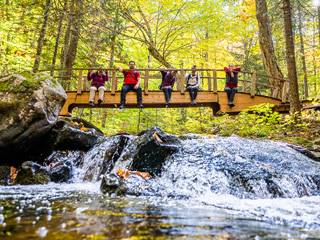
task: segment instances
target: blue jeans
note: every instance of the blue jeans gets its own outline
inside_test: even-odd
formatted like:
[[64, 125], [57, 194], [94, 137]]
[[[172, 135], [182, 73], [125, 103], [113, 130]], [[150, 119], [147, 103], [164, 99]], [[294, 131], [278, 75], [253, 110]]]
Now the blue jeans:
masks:
[[127, 92], [131, 90], [137, 93], [137, 102], [138, 104], [142, 104], [142, 90], [140, 86], [139, 85], [138, 89], [134, 89], [135, 84], [124, 84], [121, 90], [121, 104], [123, 104], [124, 105], [126, 101], [126, 96]]
[[238, 90], [237, 88], [233, 88], [225, 87], [224, 91], [228, 93], [227, 94], [229, 102], [233, 102], [235, 94]]
[[162, 88], [163, 91], [165, 95], [166, 101], [172, 100], [171, 99], [171, 94], [173, 90], [173, 88]]
[[190, 94], [191, 100], [195, 100], [197, 96], [198, 88], [196, 87], [188, 87], [187, 90], [188, 90]]

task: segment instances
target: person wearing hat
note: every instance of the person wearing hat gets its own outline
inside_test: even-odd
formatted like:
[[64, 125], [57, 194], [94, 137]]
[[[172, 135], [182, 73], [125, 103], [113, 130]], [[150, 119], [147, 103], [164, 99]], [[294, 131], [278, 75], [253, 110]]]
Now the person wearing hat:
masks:
[[[166, 105], [172, 104], [171, 103], [171, 94], [173, 90], [173, 86], [174, 86], [176, 80], [176, 76], [177, 70], [174, 70], [170, 71], [160, 71], [162, 75], [162, 82], [160, 86], [160, 89], [164, 92], [166, 101]], [[173, 69], [175, 69], [174, 67]]]
[[235, 64], [231, 63], [229, 65], [229, 68], [225, 67], [224, 70], [226, 73], [226, 83], [224, 91], [227, 92], [228, 101], [228, 105], [231, 107], [233, 107], [235, 106], [233, 102], [235, 95], [238, 90], [237, 88], [238, 86], [238, 72], [241, 71], [241, 67], [235, 68]]
[[104, 86], [106, 81], [108, 81], [108, 75], [102, 67], [101, 67], [97, 70], [98, 71], [91, 74], [91, 70], [88, 71], [88, 73], [87, 80], [90, 81], [92, 80], [92, 85], [91, 83], [90, 91], [89, 102], [90, 106], [94, 106], [94, 102], [95, 92], [98, 91], [99, 91], [99, 95], [98, 104], [99, 106], [103, 101], [105, 88]]
[[195, 105], [197, 104], [195, 100], [197, 96], [197, 93], [199, 89], [201, 82], [201, 80], [200, 75], [196, 74], [196, 65], [193, 65], [192, 70], [192, 72], [186, 75], [187, 83], [186, 89], [188, 90], [190, 95], [191, 101], [191, 105]]

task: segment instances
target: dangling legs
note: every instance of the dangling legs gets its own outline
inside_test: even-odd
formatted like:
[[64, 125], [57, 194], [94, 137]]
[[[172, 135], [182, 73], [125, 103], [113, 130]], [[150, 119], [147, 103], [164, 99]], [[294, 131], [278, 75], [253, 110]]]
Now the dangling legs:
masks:
[[89, 103], [91, 106], [94, 106], [94, 102], [95, 92], [97, 91], [97, 87], [95, 86], [91, 86], [90, 88]]
[[98, 105], [99, 105], [103, 102], [104, 96], [104, 94], [105, 88], [102, 86], [98, 88], [99, 94]]

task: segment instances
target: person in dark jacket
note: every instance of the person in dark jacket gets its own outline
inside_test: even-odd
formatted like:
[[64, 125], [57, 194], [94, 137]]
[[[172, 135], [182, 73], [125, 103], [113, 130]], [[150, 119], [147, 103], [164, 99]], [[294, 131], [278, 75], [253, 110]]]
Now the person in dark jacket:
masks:
[[241, 71], [241, 67], [235, 68], [235, 64], [231, 63], [229, 65], [229, 68], [225, 67], [224, 70], [226, 73], [226, 83], [224, 91], [227, 92], [228, 100], [228, 104], [230, 107], [234, 107], [235, 106], [233, 102], [234, 100], [235, 95], [238, 90], [237, 88], [238, 86], [238, 72]]
[[137, 103], [139, 108], [143, 108], [142, 101], [142, 90], [140, 86], [139, 86], [141, 82], [141, 76], [139, 72], [134, 70], [135, 68], [135, 62], [130, 60], [129, 65], [130, 70], [129, 71], [125, 70], [123, 70], [120, 66], [116, 69], [124, 74], [124, 83], [121, 90], [121, 102], [119, 108], [121, 109], [125, 108], [126, 96], [127, 92], [131, 90], [136, 92], [137, 94]]
[[171, 70], [173, 71], [160, 71], [162, 75], [162, 81], [160, 89], [164, 92], [166, 101], [166, 105], [172, 104], [171, 103], [171, 94], [173, 90], [173, 87], [175, 83], [176, 79], [176, 75], [177, 71], [175, 70]]
[[189, 92], [191, 100], [191, 105], [195, 105], [197, 104], [195, 100], [197, 96], [197, 93], [199, 89], [201, 83], [201, 79], [199, 75], [197, 74], [196, 73], [196, 65], [195, 64], [192, 68], [191, 67], [192, 71], [191, 73], [186, 75], [187, 84], [186, 88]]
[[94, 106], [94, 102], [95, 92], [98, 91], [99, 91], [99, 95], [98, 104], [99, 106], [103, 101], [105, 88], [104, 86], [106, 81], [108, 81], [108, 74], [106, 73], [104, 73], [104, 69], [101, 67], [97, 70], [98, 71], [91, 74], [91, 69], [88, 73], [87, 79], [88, 81], [92, 80], [91, 88], [90, 89], [89, 104], [92, 106]]

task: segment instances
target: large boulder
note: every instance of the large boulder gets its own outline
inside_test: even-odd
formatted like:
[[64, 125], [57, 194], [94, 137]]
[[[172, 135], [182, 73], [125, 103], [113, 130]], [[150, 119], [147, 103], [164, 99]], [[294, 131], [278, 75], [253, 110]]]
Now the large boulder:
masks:
[[67, 97], [66, 93], [60, 84], [48, 75], [29, 73], [24, 73], [20, 75], [14, 74], [0, 79], [0, 146], [1, 164], [6, 163], [10, 163], [10, 165], [19, 165], [33, 155], [37, 155], [45, 147], [41, 144], [44, 136], [50, 131], [55, 124], [60, 111]]

